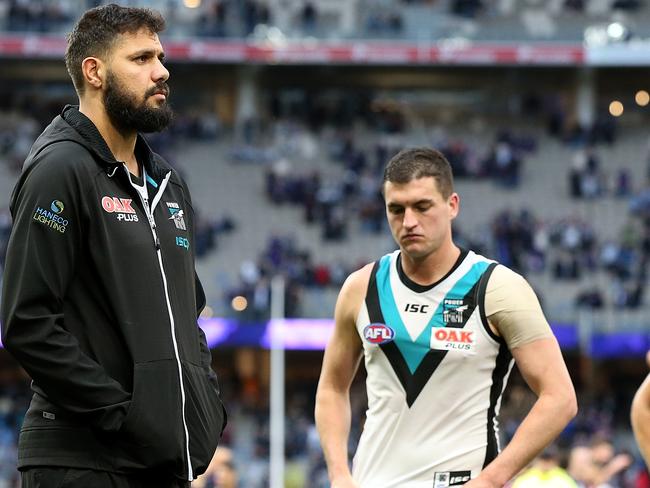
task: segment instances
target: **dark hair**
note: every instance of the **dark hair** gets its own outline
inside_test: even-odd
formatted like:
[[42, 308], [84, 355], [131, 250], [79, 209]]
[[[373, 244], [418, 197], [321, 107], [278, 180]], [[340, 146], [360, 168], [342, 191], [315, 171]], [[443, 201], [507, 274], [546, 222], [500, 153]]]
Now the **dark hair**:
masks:
[[454, 190], [452, 170], [448, 161], [441, 152], [430, 148], [408, 148], [401, 151], [389, 161], [384, 171], [382, 191], [387, 181], [400, 184], [407, 183], [414, 179], [418, 179], [424, 177], [433, 177], [436, 181], [438, 189], [444, 198], [448, 198]]
[[144, 27], [153, 33], [161, 32], [165, 27], [165, 20], [159, 12], [143, 8], [122, 7], [115, 4], [111, 4], [87, 10], [67, 37], [68, 44], [65, 56], [65, 63], [76, 90], [79, 95], [83, 94], [84, 84], [82, 69], [82, 61], [89, 56], [102, 57], [108, 55], [119, 35], [126, 33], [135, 33]]

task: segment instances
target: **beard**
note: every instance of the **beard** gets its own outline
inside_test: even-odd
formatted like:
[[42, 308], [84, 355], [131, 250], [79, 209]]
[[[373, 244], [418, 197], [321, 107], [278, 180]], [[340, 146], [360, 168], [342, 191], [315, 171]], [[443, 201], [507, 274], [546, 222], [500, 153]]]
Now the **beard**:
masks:
[[170, 124], [173, 118], [173, 112], [165, 100], [158, 108], [147, 105], [148, 98], [158, 91], [163, 91], [169, 95], [169, 86], [164, 82], [160, 82], [146, 92], [142, 100], [138, 102], [136, 96], [127, 90], [111, 71], [109, 72], [106, 81], [106, 87], [103, 97], [104, 106], [107, 114], [113, 125], [122, 133], [137, 132], [147, 133], [154, 132], [160, 132]]

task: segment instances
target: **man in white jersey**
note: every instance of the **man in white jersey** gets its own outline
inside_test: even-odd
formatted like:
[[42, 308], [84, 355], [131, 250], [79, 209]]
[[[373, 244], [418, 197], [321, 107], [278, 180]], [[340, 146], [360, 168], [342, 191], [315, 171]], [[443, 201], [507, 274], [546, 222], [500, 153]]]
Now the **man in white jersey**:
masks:
[[[316, 401], [316, 420], [333, 488], [444, 488], [454, 486], [477, 488], [501, 487], [536, 457], [562, 430], [578, 410], [574, 389], [558, 346], [531, 287], [521, 276], [501, 265], [453, 244], [451, 225], [459, 210], [459, 196], [454, 191], [450, 165], [440, 152], [429, 149], [407, 149], [394, 156], [385, 169], [383, 186], [388, 222], [400, 249], [350, 275], [341, 289], [335, 312], [335, 330], [325, 353]], [[514, 361], [538, 399], [505, 449], [499, 453], [497, 418], [501, 397]], [[351, 419], [349, 389], [363, 356], [367, 373], [368, 412], [361, 439], [350, 472], [347, 446]]]

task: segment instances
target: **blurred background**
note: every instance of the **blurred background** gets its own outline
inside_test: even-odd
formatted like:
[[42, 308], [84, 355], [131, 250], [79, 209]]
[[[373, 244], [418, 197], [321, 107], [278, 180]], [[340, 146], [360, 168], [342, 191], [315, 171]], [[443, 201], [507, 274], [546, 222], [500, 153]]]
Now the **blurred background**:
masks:
[[[534, 287], [559, 340], [578, 393], [580, 412], [556, 443], [538, 462], [564, 466], [582, 486], [649, 488], [650, 480], [635, 446], [629, 423], [630, 400], [648, 370], [642, 358], [650, 347], [650, 298], [647, 292], [650, 245], [650, 1], [636, 0], [144, 0], [121, 3], [160, 9], [169, 25], [161, 37], [167, 55], [175, 122], [169, 131], [147, 137], [153, 147], [175, 166], [188, 182], [198, 216], [195, 243], [197, 266], [209, 302], [200, 321], [207, 333], [230, 417], [223, 444], [231, 449], [215, 477], [195, 483], [198, 487], [269, 487], [271, 377], [279, 378], [284, 455], [285, 487], [329, 487], [313, 419], [314, 395], [338, 289], [348, 274], [396, 247], [387, 228], [379, 187], [384, 163], [401, 148], [422, 144], [440, 149], [452, 163], [462, 208], [454, 228], [457, 243], [497, 260], [524, 275]], [[66, 34], [84, 10], [104, 2], [89, 0], [0, 0], [0, 274], [10, 229], [9, 198], [24, 159], [35, 138], [64, 105], [78, 101], [62, 61]], [[0, 488], [17, 486], [16, 439], [30, 396], [29, 379], [5, 351], [0, 349]], [[502, 443], [506, 443], [535, 399], [515, 371], [507, 389], [500, 418]], [[352, 391], [354, 419], [349, 451], [353, 455], [365, 408], [364, 375], [361, 371]], [[285, 333], [283, 360], [273, 373], [269, 343], [276, 330]], [[271, 281], [279, 275], [284, 285], [275, 313], [288, 319], [271, 322]]]

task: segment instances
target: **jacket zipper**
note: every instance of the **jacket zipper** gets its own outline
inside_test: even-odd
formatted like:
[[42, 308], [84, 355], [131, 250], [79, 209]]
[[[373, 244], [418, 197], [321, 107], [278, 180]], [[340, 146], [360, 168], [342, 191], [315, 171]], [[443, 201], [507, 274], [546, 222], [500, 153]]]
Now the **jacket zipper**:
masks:
[[142, 194], [136, 189], [136, 192], [139, 196], [147, 217], [154, 242], [164, 287], [167, 308], [170, 321], [171, 333], [178, 372], [181, 392], [182, 414], [183, 425], [185, 437], [185, 453], [187, 461], [188, 477], [189, 482], [193, 480], [193, 472], [190, 455], [189, 446], [189, 434], [185, 414], [185, 404], [186, 402], [182, 368], [176, 336], [175, 325], [168, 288], [168, 284], [162, 258], [160, 241], [156, 231], [156, 226], [153, 214], [157, 205], [161, 198], [171, 176], [171, 172], [168, 172], [161, 183], [157, 193], [154, 197], [150, 208], [148, 199], [143, 198]]

